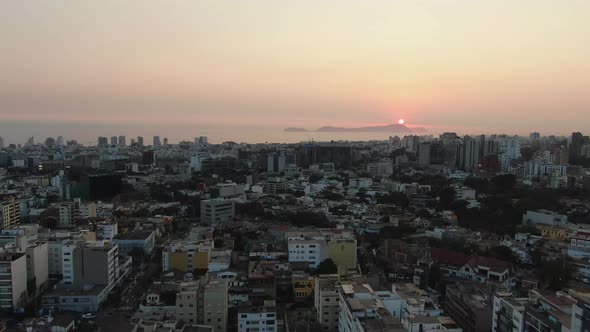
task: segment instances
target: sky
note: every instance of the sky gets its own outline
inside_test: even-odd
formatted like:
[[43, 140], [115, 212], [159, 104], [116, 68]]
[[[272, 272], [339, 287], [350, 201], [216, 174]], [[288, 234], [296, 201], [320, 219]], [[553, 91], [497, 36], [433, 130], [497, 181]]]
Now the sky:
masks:
[[0, 2], [0, 135], [23, 142], [28, 136], [66, 135], [85, 139], [122, 134], [150, 136], [159, 133], [178, 139], [211, 132], [230, 132], [232, 137], [248, 139], [254, 132], [280, 133], [284, 127], [361, 126], [393, 123], [403, 118], [410, 127], [425, 127], [433, 131], [452, 130], [465, 133], [528, 133], [565, 134], [590, 128], [590, 0], [505, 0], [340, 0], [336, 1], [200, 0], [104, 0], [98, 1], [35, 0]]

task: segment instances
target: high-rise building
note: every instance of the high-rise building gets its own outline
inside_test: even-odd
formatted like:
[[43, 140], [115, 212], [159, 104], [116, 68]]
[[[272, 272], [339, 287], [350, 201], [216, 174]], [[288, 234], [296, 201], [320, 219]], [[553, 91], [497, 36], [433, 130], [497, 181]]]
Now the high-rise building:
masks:
[[166, 136], [164, 139], [163, 137], [163, 140], [162, 144], [164, 145], [168, 145], [168, 139]]
[[[203, 304], [204, 311], [203, 314], [203, 324], [212, 326], [214, 331], [219, 332], [223, 332], [227, 331], [228, 299], [228, 288], [226, 280], [212, 280], [204, 287]], [[253, 329], [249, 331], [254, 331]], [[271, 331], [267, 329], [266, 331]]]
[[473, 171], [477, 169], [479, 164], [479, 157], [478, 142], [470, 136], [464, 136], [463, 141], [461, 159], [461, 168], [466, 171]]
[[285, 171], [286, 165], [286, 156], [283, 154], [276, 154], [272, 153], [274, 154], [269, 154], [267, 157], [267, 172], [272, 173], [280, 173]]
[[108, 145], [108, 141], [107, 137], [99, 136], [98, 138], [98, 142], [97, 142], [99, 147], [106, 147]]
[[569, 143], [569, 163], [572, 165], [576, 165], [580, 163], [581, 161], [581, 157], [582, 147], [584, 143], [584, 136], [579, 132], [575, 132], [571, 134], [571, 139]]
[[119, 146], [125, 147], [126, 145], [126, 136], [122, 135], [120, 136], [119, 136], [118, 140]]
[[89, 244], [77, 246], [73, 249], [71, 255], [72, 259], [73, 275], [72, 285], [80, 287], [87, 285], [106, 285], [109, 292], [113, 288], [119, 277], [119, 261], [118, 246], [106, 243], [101, 246], [98, 242], [95, 244]]
[[60, 148], [64, 146], [64, 140], [63, 136], [58, 136], [56, 142], [57, 147], [59, 147]]
[[35, 280], [35, 284], [37, 293], [41, 292], [47, 285], [49, 274], [48, 264], [49, 260], [48, 253], [48, 243], [37, 241], [29, 244], [26, 249], [27, 261], [27, 281]]
[[499, 152], [499, 143], [497, 140], [491, 139], [487, 139], [485, 142], [483, 150], [483, 154], [484, 156], [497, 155]]
[[112, 136], [110, 140], [110, 144], [114, 146], [116, 146], [118, 143], [118, 137], [116, 136]]
[[444, 154], [444, 165], [448, 167], [456, 167], [458, 163], [458, 156], [460, 152], [460, 146], [459, 139], [453, 138], [452, 139], [448, 138], [443, 140]]
[[492, 332], [525, 332], [524, 319], [525, 308], [528, 303], [528, 298], [514, 298], [510, 293], [498, 292], [494, 295], [493, 309], [492, 326]]
[[430, 143], [428, 142], [423, 142], [425, 143], [420, 143], [418, 146], [417, 156], [418, 166], [421, 167], [428, 167], [430, 164], [431, 154], [431, 150]]
[[478, 151], [478, 158], [477, 156], [478, 161], [481, 161], [483, 158], [485, 154], [484, 153], [486, 141], [486, 136], [484, 135], [480, 135], [475, 139], [477, 139]]
[[570, 331], [590, 331], [590, 297], [583, 295], [578, 295], [576, 298], [576, 303], [573, 307], [572, 320], [572, 327]]
[[534, 132], [530, 134], [530, 139], [532, 142], [536, 142], [539, 141], [541, 136], [540, 133], [536, 132]]
[[0, 308], [4, 309], [17, 308], [23, 308], [27, 299], [27, 262], [25, 253], [16, 253], [2, 252], [0, 255], [0, 271], [2, 271], [1, 283], [2, 295], [0, 298]]
[[160, 137], [158, 136], [154, 136], [153, 139], [153, 146], [161, 146], [161, 144]]
[[59, 225], [73, 225], [78, 217], [79, 217], [80, 213], [79, 201], [77, 202], [65, 202], [59, 205]]
[[35, 141], [34, 137], [29, 137], [26, 143], [25, 142], [25, 146], [31, 146], [35, 145]]
[[0, 137], [0, 149], [3, 149], [5, 146], [4, 139], [1, 135]]
[[56, 144], [56, 140], [52, 137], [47, 137], [45, 141], [45, 146], [49, 149], [50, 149], [54, 148]]
[[439, 141], [434, 141], [430, 143], [430, 164], [433, 165], [443, 165], [444, 163], [444, 148], [443, 144]]
[[321, 275], [314, 279], [315, 286], [314, 293], [314, 305], [317, 310], [317, 318], [323, 329], [327, 331], [338, 331], [339, 327], [338, 321], [340, 308], [339, 303], [339, 276], [336, 274], [332, 275]]
[[144, 138], [142, 136], [138, 136], [137, 139], [137, 145], [141, 147], [145, 146], [144, 145]]
[[9, 229], [20, 223], [20, 206], [18, 202], [13, 197], [0, 201], [0, 226], [3, 229]]

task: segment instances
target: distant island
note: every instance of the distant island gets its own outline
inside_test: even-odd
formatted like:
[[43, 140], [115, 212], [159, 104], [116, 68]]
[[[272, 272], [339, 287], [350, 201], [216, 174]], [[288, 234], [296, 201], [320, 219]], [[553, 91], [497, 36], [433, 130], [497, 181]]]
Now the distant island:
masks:
[[283, 131], [288, 132], [307, 132], [309, 131], [304, 128], [303, 128], [289, 127], [291, 128], [287, 128]]
[[[390, 124], [388, 125], [375, 126], [357, 127], [341, 127], [325, 126], [317, 129], [315, 132], [381, 132], [385, 133], [414, 134], [425, 134], [429, 132], [424, 128], [410, 128], [402, 124]], [[288, 132], [314, 132], [303, 128], [287, 128], [283, 131]]]

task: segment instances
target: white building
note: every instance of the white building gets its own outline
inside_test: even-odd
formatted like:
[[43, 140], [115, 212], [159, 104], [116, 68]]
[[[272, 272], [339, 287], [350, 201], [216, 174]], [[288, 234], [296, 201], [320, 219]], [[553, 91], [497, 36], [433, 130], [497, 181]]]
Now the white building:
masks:
[[308, 263], [310, 268], [314, 269], [317, 268], [322, 261], [329, 257], [328, 250], [328, 244], [325, 238], [321, 235], [298, 233], [295, 232], [286, 234], [288, 246], [288, 258], [289, 262], [304, 262]]
[[568, 246], [567, 252], [568, 256], [575, 258], [585, 258], [590, 257], [590, 232], [586, 231], [579, 230], [570, 239], [570, 243]]
[[566, 226], [568, 223], [568, 216], [564, 215], [552, 211], [546, 210], [539, 210], [537, 211], [527, 211], [527, 213], [523, 215], [523, 224], [525, 225], [529, 224], [534, 225], [540, 224], [544, 225], [559, 226]]
[[264, 331], [269, 332], [273, 332], [277, 331], [277, 314], [275, 301], [265, 300], [263, 306], [257, 307], [244, 307], [238, 309], [238, 332]]
[[493, 311], [492, 315], [493, 319], [492, 324], [492, 332], [499, 332], [509, 331], [513, 332], [525, 332], [524, 320], [525, 308], [528, 302], [528, 298], [518, 298], [512, 297], [510, 293], [496, 293], [494, 296]]
[[25, 305], [27, 294], [27, 264], [26, 255], [23, 253], [12, 253], [4, 252], [0, 254], [0, 290], [2, 294], [0, 297], [0, 308], [4, 309], [21, 307]]
[[206, 225], [214, 226], [225, 222], [232, 221], [235, 216], [235, 203], [233, 200], [217, 199], [213, 199], [209, 200], [205, 200], [201, 201], [201, 224]]
[[389, 160], [385, 160], [387, 161], [383, 161], [371, 163], [370, 162], [367, 166], [367, 172], [373, 177], [387, 177], [393, 174], [393, 163]]
[[112, 240], [118, 233], [118, 223], [116, 222], [101, 222], [96, 225], [96, 235], [97, 239], [104, 240]]
[[75, 220], [80, 216], [80, 201], [74, 202], [66, 202], [59, 205], [59, 225], [70, 225], [74, 224]]
[[49, 261], [48, 252], [48, 242], [31, 242], [26, 249], [27, 261], [27, 280], [29, 281], [35, 279], [36, 292], [39, 292], [44, 289], [47, 284], [49, 273], [48, 265]]
[[244, 194], [244, 187], [243, 185], [230, 182], [231, 183], [226, 183], [218, 184], [217, 187], [219, 191], [219, 197], [226, 198]]

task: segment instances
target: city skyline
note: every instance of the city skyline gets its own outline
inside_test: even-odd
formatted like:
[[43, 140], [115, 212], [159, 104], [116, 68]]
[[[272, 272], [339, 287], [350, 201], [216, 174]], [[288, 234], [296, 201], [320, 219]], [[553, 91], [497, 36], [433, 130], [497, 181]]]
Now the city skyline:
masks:
[[[160, 134], [192, 126], [204, 131], [227, 131], [247, 142], [260, 128], [281, 130], [286, 127], [361, 126], [395, 123], [402, 117], [410, 125], [441, 131], [523, 134], [533, 131], [564, 135], [590, 127], [590, 117], [586, 116], [590, 101], [585, 92], [590, 72], [587, 62], [590, 46], [583, 41], [590, 24], [584, 14], [590, 11], [590, 4], [581, 0], [564, 3], [526, 0], [518, 3], [508, 2], [375, 1], [367, 4], [350, 1], [321, 4], [310, 1], [284, 4], [255, 1], [240, 5], [230, 1], [166, 2], [150, 1], [137, 4], [108, 1], [97, 3], [74, 3], [62, 1], [18, 2], [2, 4], [0, 37], [5, 41], [0, 70], [0, 131], [6, 137], [16, 136], [31, 128], [39, 128], [41, 137], [65, 132], [67, 136], [99, 135], [99, 128], [122, 127], [132, 134], [135, 128], [160, 128]], [[266, 135], [284, 141], [279, 135]]]

